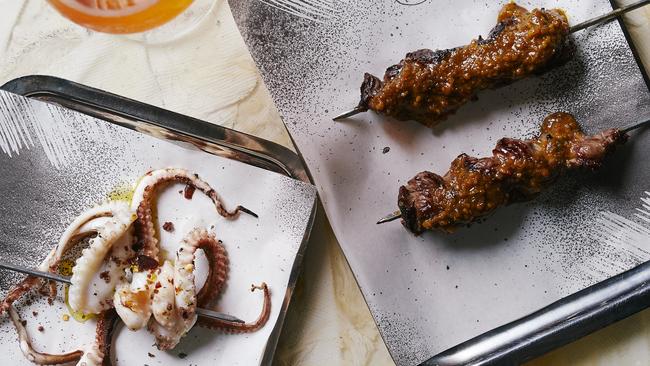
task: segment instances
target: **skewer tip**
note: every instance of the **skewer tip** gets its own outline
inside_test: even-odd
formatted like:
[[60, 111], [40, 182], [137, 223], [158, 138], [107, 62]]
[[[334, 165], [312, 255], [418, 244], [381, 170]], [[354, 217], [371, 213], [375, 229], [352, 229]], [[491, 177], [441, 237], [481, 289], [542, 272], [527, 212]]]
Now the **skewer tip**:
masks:
[[339, 121], [350, 117], [363, 112], [367, 111], [367, 109], [359, 107], [356, 107], [356, 108], [350, 111], [344, 113], [333, 118], [333, 121]]
[[227, 314], [223, 314], [219, 316], [222, 318], [225, 318], [226, 320], [231, 321], [237, 323], [244, 324], [245, 322], [245, 321], [237, 317]]
[[628, 133], [636, 129], [638, 129], [646, 127], [649, 125], [650, 125], [650, 120], [644, 120], [646, 121], [638, 122], [636, 123], [627, 127], [621, 129], [621, 132], [626, 133]]
[[239, 323], [245, 323], [245, 321], [239, 318], [229, 314], [220, 313], [213, 310], [200, 308], [196, 308], [197, 315], [198, 315], [210, 318], [232, 322]]
[[401, 213], [400, 211], [396, 211], [392, 213], [388, 215], [387, 215], [379, 220], [376, 224], [382, 224], [397, 220], [397, 219], [401, 218]]

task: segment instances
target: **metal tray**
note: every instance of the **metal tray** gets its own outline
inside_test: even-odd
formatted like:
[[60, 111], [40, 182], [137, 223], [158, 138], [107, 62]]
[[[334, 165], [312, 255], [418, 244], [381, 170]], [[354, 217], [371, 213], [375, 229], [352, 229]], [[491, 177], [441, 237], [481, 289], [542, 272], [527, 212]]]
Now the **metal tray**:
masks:
[[135, 130], [142, 130], [160, 134], [166, 138], [189, 142], [210, 153], [242, 162], [291, 177], [312, 184], [308, 172], [300, 156], [281, 145], [247, 134], [117, 95], [57, 77], [40, 75], [30, 75], [11, 80], [0, 87], [3, 90], [24, 96], [52, 103]]
[[[230, 2], [238, 26], [291, 133], [315, 177], [330, 222], [393, 359], [399, 364], [461, 365], [518, 364], [647, 307], [650, 301], [646, 283], [650, 275], [648, 263], [631, 269], [650, 258], [647, 253], [615, 269], [608, 268], [590, 279], [570, 277], [569, 259], [581, 259], [580, 247], [589, 255], [599, 248], [578, 242], [584, 233], [574, 227], [582, 220], [596, 218], [600, 210], [631, 213], [640, 202], [636, 198], [646, 190], [647, 148], [635, 142], [600, 177], [576, 177], [531, 204], [510, 206], [487, 221], [448, 238], [429, 233], [415, 239], [404, 232], [399, 224], [376, 226], [373, 219], [394, 210], [396, 189], [420, 170], [446, 171], [450, 161], [462, 151], [481, 156], [491, 151], [497, 139], [504, 136], [526, 136], [538, 131], [539, 122], [546, 114], [560, 110], [572, 112], [590, 133], [607, 127], [622, 126], [650, 117], [650, 96], [647, 76], [627, 38], [626, 27], [614, 22], [575, 35], [581, 55], [563, 69], [498, 90], [484, 93], [453, 117], [458, 124], [449, 123], [430, 134], [415, 123], [392, 123], [369, 112], [335, 125], [330, 118], [355, 106], [361, 77], [366, 70], [381, 76], [387, 66], [398, 61], [407, 51], [425, 47], [445, 48], [467, 43], [469, 37], [484, 34], [495, 24], [492, 15], [507, 1], [433, 0], [408, 2], [389, 0], [333, 2], [325, 9], [326, 17], [311, 22], [309, 9], [300, 6], [272, 7], [256, 1], [239, 0]], [[568, 10], [573, 24], [611, 10], [610, 0], [577, 1], [519, 0], [526, 7], [561, 7]], [[599, 210], [576, 213], [590, 199]], [[635, 161], [635, 169], [625, 169], [625, 161]], [[573, 187], [587, 187], [580, 197]], [[380, 153], [385, 145], [390, 147], [390, 153]], [[648, 130], [634, 138], [647, 138]]]
[[[9, 81], [0, 88], [6, 91], [54, 104], [159, 138], [190, 144], [208, 153], [231, 159], [284, 175], [303, 182], [311, 184], [309, 175], [300, 157], [288, 149], [272, 142], [193, 118], [56, 77], [35, 75], [23, 77]], [[271, 364], [286, 313], [301, 267], [304, 254], [315, 215], [317, 206], [313, 205], [306, 230], [289, 276], [289, 280], [278, 320], [272, 331], [261, 364]]]

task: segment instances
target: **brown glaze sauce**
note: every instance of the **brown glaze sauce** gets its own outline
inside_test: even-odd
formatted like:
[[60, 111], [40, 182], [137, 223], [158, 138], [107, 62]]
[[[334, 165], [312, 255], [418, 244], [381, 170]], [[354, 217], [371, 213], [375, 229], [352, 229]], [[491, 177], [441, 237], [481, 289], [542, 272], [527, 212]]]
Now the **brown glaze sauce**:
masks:
[[402, 222], [408, 229], [417, 234], [427, 230], [435, 229], [452, 233], [458, 226], [468, 224], [492, 212], [497, 208], [514, 202], [530, 200], [555, 181], [565, 170], [583, 167], [595, 169], [601, 166], [604, 158], [618, 145], [626, 141], [627, 135], [616, 129], [610, 129], [592, 136], [585, 136], [573, 116], [565, 113], [556, 113], [547, 117], [542, 123], [540, 135], [530, 141], [505, 138], [498, 141], [491, 157], [477, 158], [462, 154], [453, 161], [448, 172], [443, 177], [431, 172], [421, 172], [400, 189], [398, 202], [402, 215]]
[[429, 127], [444, 119], [470, 100], [476, 99], [477, 91], [505, 85], [533, 74], [540, 73], [567, 60], [570, 55], [566, 52], [569, 29], [568, 21], [564, 13], [557, 9], [535, 9], [530, 12], [514, 3], [509, 3], [502, 8], [498, 17], [498, 23], [486, 40], [480, 37], [466, 46], [448, 50], [433, 51], [426, 49], [407, 54], [406, 58], [386, 71], [383, 82], [367, 73], [362, 88], [362, 99], [358, 107], [364, 110], [368, 109], [403, 120], [415, 120]]

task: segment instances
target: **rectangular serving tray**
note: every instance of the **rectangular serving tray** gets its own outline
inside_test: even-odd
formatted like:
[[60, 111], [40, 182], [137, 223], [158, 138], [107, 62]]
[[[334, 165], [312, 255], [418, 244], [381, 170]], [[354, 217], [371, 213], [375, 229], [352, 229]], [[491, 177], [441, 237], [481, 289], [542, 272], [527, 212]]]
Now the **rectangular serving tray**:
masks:
[[[621, 127], [650, 117], [648, 78], [623, 23], [617, 21], [573, 35], [579, 41], [579, 56], [561, 70], [478, 95], [480, 100], [467, 106], [442, 127], [432, 133], [414, 123], [401, 123], [366, 113], [337, 124], [330, 119], [358, 104], [358, 88], [364, 71], [381, 75], [388, 65], [398, 62], [406, 52], [422, 48], [446, 48], [463, 44], [479, 34], [485, 35], [494, 24], [493, 16], [505, 1], [417, 1], [377, 0], [333, 2], [332, 9], [321, 10], [326, 16], [312, 22], [313, 14], [302, 8], [281, 9], [255, 1], [237, 0], [230, 3], [235, 19], [291, 134], [315, 177], [327, 215], [394, 361], [400, 365], [488, 365], [519, 364], [641, 310], [650, 304], [647, 282], [650, 275], [647, 255], [603, 269], [599, 276], [587, 278], [572, 277], [570, 264], [609, 265], [606, 261], [590, 263], [588, 257], [599, 249], [570, 236], [582, 220], [598, 219], [599, 211], [633, 212], [648, 179], [636, 179], [646, 167], [647, 148], [632, 141], [626, 153], [601, 174], [593, 186], [587, 186], [576, 204], [570, 198], [571, 187], [586, 186], [585, 181], [564, 183], [556, 197], [546, 194], [533, 204], [510, 206], [486, 222], [449, 237], [428, 234], [414, 239], [395, 223], [376, 226], [373, 221], [394, 210], [396, 188], [420, 170], [444, 172], [452, 158], [463, 151], [479, 157], [490, 152], [497, 138], [527, 136], [536, 133], [544, 115], [560, 110], [574, 113], [588, 133], [615, 126]], [[524, 7], [562, 7], [570, 14], [572, 25], [610, 10], [617, 5], [609, 0], [520, 1]], [[597, 209], [580, 214], [570, 210], [590, 200]], [[640, 131], [634, 139], [646, 139], [648, 134]], [[634, 168], [624, 169], [628, 161], [634, 161]]]
[[[0, 89], [16, 94], [54, 104], [137, 131], [180, 144], [190, 144], [207, 153], [241, 162], [311, 184], [309, 175], [299, 155], [284, 147], [263, 139], [123, 97], [63, 79], [49, 76], [33, 75], [12, 80], [3, 85]], [[307, 226], [290, 273], [287, 289], [278, 319], [270, 335], [261, 363], [265, 365], [271, 364], [286, 313], [299, 273], [316, 212], [316, 207], [314, 203], [309, 217]]]

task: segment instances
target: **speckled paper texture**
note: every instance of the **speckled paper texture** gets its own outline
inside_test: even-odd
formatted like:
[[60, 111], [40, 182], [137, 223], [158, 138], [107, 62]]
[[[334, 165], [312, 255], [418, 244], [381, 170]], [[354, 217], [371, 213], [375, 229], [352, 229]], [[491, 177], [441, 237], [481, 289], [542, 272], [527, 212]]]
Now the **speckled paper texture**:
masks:
[[[530, 137], [538, 131], [543, 117], [560, 110], [574, 114], [587, 133], [610, 127], [621, 127], [650, 117], [650, 93], [617, 21], [573, 35], [576, 51], [573, 61], [541, 77], [534, 77], [500, 89], [479, 93], [479, 101], [471, 103], [431, 131], [414, 122], [399, 122], [367, 112], [337, 124], [331, 118], [354, 107], [359, 101], [359, 89], [364, 71], [382, 76], [385, 68], [398, 62], [407, 52], [422, 48], [442, 49], [462, 45], [481, 34], [485, 36], [494, 25], [498, 11], [505, 1], [403, 1], [383, 0], [334, 2], [339, 10], [333, 18], [319, 22], [304, 20], [252, 0], [230, 1], [236, 20], [290, 131], [313, 174], [330, 221], [393, 358], [400, 365], [413, 365], [461, 342], [527, 314], [576, 291], [650, 259], [646, 251], [604, 244], [600, 237], [603, 211], [634, 219], [633, 212], [648, 185], [648, 132], [640, 131], [598, 172], [573, 172], [533, 202], [514, 205], [501, 210], [481, 223], [452, 235], [429, 233], [415, 238], [397, 222], [376, 226], [375, 220], [396, 209], [398, 187], [423, 169], [443, 174], [459, 153], [485, 157], [501, 137]], [[526, 7], [561, 7], [567, 11], [572, 25], [613, 9], [608, 1], [546, 1], [520, 1]]]
[[[229, 254], [230, 270], [225, 290], [217, 303], [218, 310], [230, 313], [248, 321], [254, 321], [262, 308], [262, 294], [250, 292], [250, 284], [268, 283], [272, 296], [272, 310], [270, 319], [264, 328], [251, 334], [232, 335], [195, 327], [173, 351], [163, 352], [155, 349], [153, 336], [146, 331], [132, 332], [119, 325], [113, 339], [113, 360], [115, 365], [209, 365], [214, 364], [243, 365], [260, 364], [287, 293], [287, 285], [315, 203], [316, 193], [312, 186], [283, 176], [237, 162], [208, 154], [189, 145], [169, 142], [51, 105], [0, 91], [0, 184], [3, 194], [0, 216], [0, 260], [35, 268], [54, 245], [68, 224], [81, 212], [107, 199], [111, 192], [127, 189], [151, 168], [180, 167], [196, 173], [218, 191], [229, 208], [241, 204], [257, 213], [259, 220], [245, 214], [233, 221], [224, 220], [216, 213], [210, 200], [197, 191], [191, 201], [182, 197], [183, 185], [171, 185], [160, 192], [157, 207], [158, 221], [174, 223], [174, 233], [160, 233], [162, 249], [173, 254], [181, 237], [196, 225], [214, 230]], [[25, 320], [36, 350], [54, 353], [73, 350], [92, 341], [94, 334], [94, 320], [82, 324], [73, 320], [63, 321], [62, 316], [68, 312], [60, 297], [49, 307], [44, 298], [37, 296], [32, 302], [18, 302], [17, 307]], [[0, 365], [31, 365], [20, 352], [15, 331], [5, 316], [0, 326]], [[0, 276], [2, 294], [22, 276], [3, 271]]]

